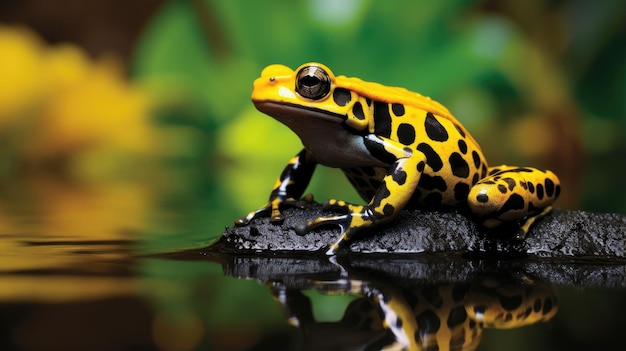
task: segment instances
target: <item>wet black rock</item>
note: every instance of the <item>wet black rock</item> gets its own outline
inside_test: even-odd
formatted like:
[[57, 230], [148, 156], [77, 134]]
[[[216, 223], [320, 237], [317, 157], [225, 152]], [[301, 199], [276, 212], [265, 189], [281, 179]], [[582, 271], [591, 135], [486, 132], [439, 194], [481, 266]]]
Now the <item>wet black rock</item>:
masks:
[[328, 244], [335, 242], [340, 230], [332, 225], [299, 237], [293, 229], [298, 223], [331, 213], [322, 210], [320, 205], [306, 209], [286, 209], [283, 213], [287, 219], [280, 225], [270, 224], [268, 218], [258, 219], [243, 227], [227, 228], [220, 238], [207, 247], [161, 254], [157, 256], [173, 259], [214, 261], [221, 264], [225, 274], [236, 277], [252, 279], [269, 284], [277, 282], [287, 287], [307, 289], [311, 287], [311, 281], [343, 281], [347, 279], [388, 279], [397, 284], [417, 283], [422, 284], [465, 282], [504, 272], [522, 277], [527, 275], [554, 284], [580, 288], [599, 287], [626, 288], [626, 216], [614, 214], [597, 214], [580, 211], [568, 211], [556, 210], [536, 223], [524, 241], [509, 240], [506, 232], [485, 233], [461, 213], [449, 212], [403, 211], [396, 221], [354, 241], [334, 258], [324, 254]]
[[[366, 234], [353, 241], [342, 253], [375, 254], [402, 254], [460, 252], [469, 257], [510, 257], [531, 256], [543, 258], [569, 258], [603, 260], [623, 263], [626, 258], [626, 216], [617, 214], [598, 214], [581, 211], [565, 211], [557, 209], [536, 223], [524, 241], [510, 240], [511, 231], [503, 230], [499, 232], [486, 233], [464, 215], [456, 212], [433, 212], [405, 209], [393, 223]], [[306, 209], [287, 209], [282, 212], [286, 218], [281, 225], [271, 224], [267, 218], [255, 219], [248, 226], [228, 228], [212, 248], [223, 253], [290, 255], [296, 254], [307, 256], [321, 255], [330, 243], [334, 242], [339, 234], [339, 227], [333, 226], [318, 229], [303, 236], [297, 235], [293, 228], [299, 223], [323, 215], [332, 214], [322, 210], [321, 206], [316, 205]]]

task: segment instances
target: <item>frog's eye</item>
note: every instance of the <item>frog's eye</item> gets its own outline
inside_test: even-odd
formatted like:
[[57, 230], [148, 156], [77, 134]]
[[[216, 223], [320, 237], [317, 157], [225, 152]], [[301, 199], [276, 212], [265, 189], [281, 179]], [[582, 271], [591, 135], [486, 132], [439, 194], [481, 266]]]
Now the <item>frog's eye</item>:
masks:
[[330, 77], [325, 70], [317, 66], [306, 66], [299, 70], [296, 77], [296, 92], [302, 97], [313, 100], [319, 100], [325, 97], [330, 92]]

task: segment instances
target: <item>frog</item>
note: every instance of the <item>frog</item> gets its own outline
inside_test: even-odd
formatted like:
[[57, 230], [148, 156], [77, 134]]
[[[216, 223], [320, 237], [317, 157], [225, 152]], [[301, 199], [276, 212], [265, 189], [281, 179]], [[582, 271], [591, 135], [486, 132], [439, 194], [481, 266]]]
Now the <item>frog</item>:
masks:
[[290, 160], [273, 186], [268, 201], [261, 207], [236, 220], [234, 226], [246, 226], [255, 218], [268, 217], [271, 223], [280, 224], [286, 218], [281, 212], [284, 208], [302, 206], [304, 193], [318, 165], [340, 169], [357, 192], [367, 204], [357, 204], [338, 199], [324, 201], [323, 209], [337, 211], [338, 215], [326, 215], [295, 225], [296, 234], [304, 235], [321, 226], [336, 225], [341, 231], [337, 239], [326, 247], [326, 255], [333, 256], [346, 247], [351, 240], [393, 221], [404, 208], [429, 210], [461, 210], [468, 213], [479, 226], [488, 230], [513, 226], [512, 240], [524, 240], [532, 225], [550, 212], [561, 191], [560, 181], [553, 171], [507, 165], [489, 166], [479, 144], [445, 106], [427, 96], [402, 88], [335, 74], [322, 63], [308, 62], [293, 70], [285, 65], [273, 64], [266, 67], [254, 82], [251, 99], [257, 110], [272, 117], [292, 130], [301, 140], [304, 148]]

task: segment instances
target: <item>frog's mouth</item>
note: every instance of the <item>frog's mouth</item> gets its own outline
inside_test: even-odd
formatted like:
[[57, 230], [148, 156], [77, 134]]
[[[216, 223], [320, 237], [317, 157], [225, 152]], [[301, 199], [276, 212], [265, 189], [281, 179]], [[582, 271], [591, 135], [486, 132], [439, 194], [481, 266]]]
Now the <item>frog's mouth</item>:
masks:
[[[347, 116], [326, 111], [311, 107], [287, 103], [281, 103], [270, 101], [255, 101], [254, 103], [256, 108], [260, 111], [271, 116], [289, 126], [293, 123], [298, 123], [298, 119], [303, 118], [308, 118], [341, 124], [347, 120]], [[294, 119], [293, 122], [289, 120]]]

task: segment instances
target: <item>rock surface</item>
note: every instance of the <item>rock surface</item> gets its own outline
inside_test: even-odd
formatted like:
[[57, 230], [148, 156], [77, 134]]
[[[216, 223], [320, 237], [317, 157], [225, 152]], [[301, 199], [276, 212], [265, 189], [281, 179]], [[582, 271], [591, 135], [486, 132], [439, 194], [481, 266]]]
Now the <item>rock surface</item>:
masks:
[[[546, 258], [565, 258], [590, 259], [622, 264], [626, 262], [626, 216], [617, 214], [598, 214], [581, 211], [565, 211], [556, 209], [533, 226], [524, 242], [510, 240], [502, 233], [485, 234], [470, 220], [460, 213], [452, 212], [431, 212], [415, 210], [406, 210], [392, 223], [353, 241], [346, 251], [362, 254], [401, 254], [463, 252], [468, 256], [505, 258], [509, 257], [532, 256]], [[286, 255], [297, 253], [301, 256], [314, 256], [323, 254], [327, 245], [333, 242], [339, 234], [339, 228], [332, 226], [316, 230], [303, 236], [297, 235], [293, 229], [296, 224], [331, 212], [324, 211], [318, 204], [306, 209], [287, 209], [283, 211], [286, 219], [281, 225], [270, 224], [268, 218], [255, 219], [248, 226], [227, 228], [220, 239], [213, 245], [213, 249], [223, 253], [244, 254], [270, 253], [276, 255]]]
[[525, 241], [515, 242], [497, 237], [497, 233], [485, 234], [471, 221], [461, 214], [417, 211], [404, 211], [395, 222], [375, 232], [355, 240], [348, 249], [334, 257], [329, 257], [324, 254], [327, 245], [334, 241], [340, 230], [334, 227], [322, 228], [304, 236], [298, 236], [292, 228], [298, 223], [326, 214], [318, 204], [308, 209], [288, 209], [284, 211], [287, 220], [281, 225], [270, 224], [267, 218], [258, 219], [244, 227], [227, 228], [220, 238], [207, 247], [158, 255], [172, 259], [213, 261], [221, 264], [226, 275], [257, 280], [263, 283], [278, 282], [292, 288], [308, 288], [310, 277], [322, 277], [329, 280], [346, 278], [346, 269], [358, 275], [384, 276], [398, 284], [409, 282], [444, 283], [470, 281], [482, 276], [500, 272], [509, 272], [529, 275], [553, 284], [583, 288], [599, 287], [626, 288], [626, 216], [615, 214], [597, 214], [580, 211], [568, 211], [556, 210], [535, 224]]

